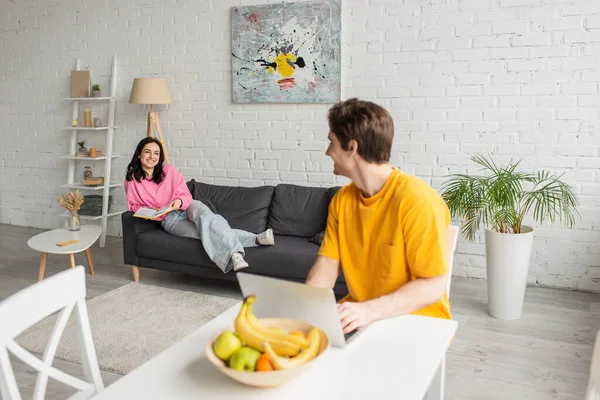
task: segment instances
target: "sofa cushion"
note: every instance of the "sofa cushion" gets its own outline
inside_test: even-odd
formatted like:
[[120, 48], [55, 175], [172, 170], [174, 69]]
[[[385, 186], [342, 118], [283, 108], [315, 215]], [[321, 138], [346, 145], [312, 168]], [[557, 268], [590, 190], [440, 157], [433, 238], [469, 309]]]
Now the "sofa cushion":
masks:
[[[308, 272], [316, 259], [319, 247], [310, 243], [304, 238], [275, 235], [275, 245], [245, 248], [245, 258], [255, 273], [277, 276], [306, 279]], [[209, 258], [199, 240], [191, 238], [179, 237], [172, 235], [161, 229], [141, 233], [138, 238], [137, 253], [141, 257], [197, 266], [218, 268]]]
[[262, 246], [254, 248], [246, 248], [245, 260], [249, 263], [251, 272], [256, 274], [304, 280], [307, 278], [309, 271], [316, 259], [319, 247], [309, 242], [304, 238], [289, 236], [275, 235], [275, 246]]
[[310, 237], [309, 242], [316, 244], [320, 246], [321, 246], [322, 242], [324, 239], [325, 231], [322, 231], [320, 232], [311, 238]]
[[329, 200], [330, 202], [333, 198], [341, 188], [341, 186], [335, 186], [337, 187], [332, 187], [328, 188], [328, 192]]
[[255, 233], [260, 233], [267, 229], [267, 223], [270, 205], [274, 190], [274, 186], [248, 187], [235, 187], [212, 185], [192, 180], [187, 184], [194, 199], [200, 200], [207, 199], [216, 209], [217, 213], [224, 217], [232, 228], [239, 229]]
[[[250, 266], [245, 272], [304, 281], [307, 277], [309, 271], [316, 259], [319, 248], [304, 238], [275, 235], [275, 246], [264, 246], [245, 248], [245, 258]], [[212, 262], [206, 253], [200, 241], [196, 239], [175, 236], [167, 233], [162, 228], [138, 234], [137, 254], [140, 258], [192, 266], [199, 268], [208, 268], [220, 271], [218, 267]], [[343, 274], [339, 275], [337, 282], [341, 283], [345, 282]]]
[[[251, 267], [243, 271], [262, 275], [293, 279], [304, 282], [308, 276], [310, 270], [314, 264], [320, 247], [316, 246], [305, 238], [279, 235], [275, 235], [275, 246], [263, 246], [245, 249], [246, 253], [245, 258]], [[345, 278], [342, 270], [339, 275], [336, 282], [341, 283], [345, 283]]]
[[137, 246], [137, 255], [141, 257], [166, 261], [170, 261], [183, 264], [198, 266], [213, 266], [218, 269], [218, 268], [210, 259], [204, 250], [201, 241], [196, 239], [176, 236], [168, 233], [161, 228], [156, 230], [142, 233], [138, 235]]
[[218, 212], [216, 208], [212, 202], [206, 197], [203, 194], [200, 190], [199, 185], [196, 185], [197, 181], [196, 183], [193, 179], [186, 183], [193, 199], [200, 201], [206, 205], [213, 213], [217, 214]]
[[307, 187], [285, 184], [279, 184], [275, 189], [269, 215], [268, 224], [273, 230], [275, 234], [293, 236], [304, 237], [308, 238], [325, 229], [329, 202], [328, 192], [328, 188], [311, 187]]
[[[323, 230], [312, 237], [309, 241], [320, 246], [321, 245], [323, 240], [324, 240], [325, 230]], [[337, 193], [341, 188], [341, 187], [337, 186], [339, 187], [332, 187], [328, 189], [329, 203]]]

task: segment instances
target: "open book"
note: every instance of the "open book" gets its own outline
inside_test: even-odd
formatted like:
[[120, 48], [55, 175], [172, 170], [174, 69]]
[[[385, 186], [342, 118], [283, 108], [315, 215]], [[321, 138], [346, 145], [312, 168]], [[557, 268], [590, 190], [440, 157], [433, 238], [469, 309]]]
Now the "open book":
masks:
[[172, 211], [171, 205], [168, 205], [163, 207], [158, 210], [155, 210], [151, 208], [143, 207], [139, 209], [133, 216], [140, 218], [153, 220], [159, 217]]

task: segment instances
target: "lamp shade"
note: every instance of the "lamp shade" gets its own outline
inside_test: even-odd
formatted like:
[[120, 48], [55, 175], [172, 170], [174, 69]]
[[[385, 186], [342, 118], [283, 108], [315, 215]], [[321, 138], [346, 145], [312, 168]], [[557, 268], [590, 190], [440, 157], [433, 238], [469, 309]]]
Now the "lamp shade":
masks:
[[167, 80], [163, 78], [135, 78], [133, 83], [129, 101], [129, 103], [136, 104], [168, 104], [172, 103], [172, 96], [168, 86]]

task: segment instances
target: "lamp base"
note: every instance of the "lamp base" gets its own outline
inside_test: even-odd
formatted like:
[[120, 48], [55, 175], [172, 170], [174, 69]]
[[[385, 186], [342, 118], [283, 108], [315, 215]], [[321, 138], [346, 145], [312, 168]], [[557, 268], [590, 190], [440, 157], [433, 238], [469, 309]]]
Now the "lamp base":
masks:
[[157, 112], [151, 111], [148, 113], [147, 130], [147, 137], [155, 137], [154, 132], [154, 128], [158, 133], [158, 138], [161, 144], [163, 149], [165, 162], [169, 163], [168, 151], [166, 145], [163, 134], [160, 124]]

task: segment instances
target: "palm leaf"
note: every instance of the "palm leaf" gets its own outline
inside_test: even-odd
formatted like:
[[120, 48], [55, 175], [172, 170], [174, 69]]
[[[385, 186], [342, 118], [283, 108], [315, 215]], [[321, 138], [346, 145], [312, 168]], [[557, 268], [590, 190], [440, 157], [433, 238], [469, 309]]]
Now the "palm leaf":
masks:
[[560, 177], [552, 176], [546, 171], [541, 171], [538, 175], [532, 190], [525, 192], [523, 197], [524, 205], [524, 212], [530, 212], [532, 209], [533, 218], [540, 223], [547, 219], [553, 222], [559, 220], [566, 223], [567, 226], [572, 227], [574, 223], [575, 217], [580, 215], [577, 210], [578, 202], [574, 189], [560, 180]]
[[559, 220], [572, 227], [578, 214], [578, 201], [573, 187], [561, 181], [561, 176], [552, 175], [547, 171], [541, 171], [536, 174], [516, 171], [521, 161], [514, 162], [511, 160], [505, 167], [499, 167], [491, 157], [478, 154], [471, 157], [472, 161], [479, 166], [485, 174], [481, 175], [453, 174], [442, 186], [442, 197], [449, 207], [452, 217], [463, 220], [462, 234], [472, 241], [482, 225], [494, 230], [510, 233], [520, 233], [523, 219], [526, 214], [531, 213], [536, 221], [540, 223], [547, 219], [552, 222]]

